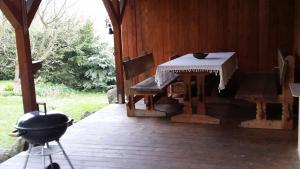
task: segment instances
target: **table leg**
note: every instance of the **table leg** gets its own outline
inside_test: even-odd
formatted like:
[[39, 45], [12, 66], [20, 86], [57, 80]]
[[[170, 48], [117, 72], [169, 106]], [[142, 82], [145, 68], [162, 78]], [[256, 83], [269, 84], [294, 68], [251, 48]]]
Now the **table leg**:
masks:
[[187, 74], [183, 76], [182, 76], [184, 84], [185, 92], [184, 98], [184, 102], [183, 113], [186, 114], [192, 114], [192, 99], [191, 82], [191, 75]]
[[197, 104], [197, 110], [196, 112], [197, 114], [201, 114], [205, 115], [206, 114], [205, 99], [205, 74], [198, 74], [196, 78], [197, 80], [197, 95], [198, 99]]
[[205, 109], [205, 87], [204, 89], [205, 77], [206, 73], [197, 73], [196, 78], [197, 76], [197, 95], [198, 99], [197, 100], [197, 109], [195, 114], [192, 113], [192, 103], [191, 82], [191, 74], [183, 74], [182, 76], [184, 81], [185, 87], [185, 91], [184, 104], [183, 113], [179, 115], [175, 116], [174, 116], [170, 119], [174, 122], [191, 123], [216, 124], [220, 124], [220, 120], [207, 115], [206, 116]]

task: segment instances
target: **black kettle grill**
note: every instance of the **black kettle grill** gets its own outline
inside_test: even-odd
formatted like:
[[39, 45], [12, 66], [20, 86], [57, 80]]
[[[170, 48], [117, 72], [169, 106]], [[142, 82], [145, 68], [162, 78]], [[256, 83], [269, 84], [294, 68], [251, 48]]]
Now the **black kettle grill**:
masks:
[[[38, 103], [38, 107], [43, 104], [44, 108], [44, 111], [37, 111], [29, 112], [22, 116], [18, 121], [15, 126], [16, 130], [10, 135], [18, 137], [21, 136], [29, 143], [29, 147], [27, 151], [27, 155], [23, 169], [26, 169], [29, 157], [34, 154], [41, 155], [43, 159], [44, 169], [45, 167], [45, 156], [49, 156], [50, 164], [46, 169], [58, 169], [60, 168], [57, 163], [53, 163], [51, 155], [58, 152], [57, 149], [59, 149], [63, 153], [65, 157], [72, 169], [74, 169], [73, 165], [68, 157], [59, 141], [62, 135], [66, 132], [67, 128], [73, 124], [73, 119], [71, 119], [62, 113], [54, 111], [47, 113], [46, 103]], [[49, 142], [53, 141], [57, 142], [58, 148], [54, 146], [49, 146]]]

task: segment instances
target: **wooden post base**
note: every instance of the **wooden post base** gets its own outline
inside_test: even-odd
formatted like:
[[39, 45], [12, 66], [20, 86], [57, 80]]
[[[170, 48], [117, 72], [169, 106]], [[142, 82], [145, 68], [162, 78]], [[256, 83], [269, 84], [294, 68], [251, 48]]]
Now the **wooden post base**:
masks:
[[268, 120], [264, 119], [260, 120], [255, 119], [253, 120], [252, 120], [241, 122], [240, 127], [247, 128], [253, 128], [270, 129], [291, 129], [293, 128], [293, 124], [292, 120], [290, 120], [284, 123], [282, 120]]
[[189, 123], [193, 123], [210, 124], [220, 124], [220, 120], [216, 118], [206, 115], [202, 114], [189, 114], [183, 113], [185, 114], [176, 115], [178, 116], [173, 116], [171, 119], [172, 122]]

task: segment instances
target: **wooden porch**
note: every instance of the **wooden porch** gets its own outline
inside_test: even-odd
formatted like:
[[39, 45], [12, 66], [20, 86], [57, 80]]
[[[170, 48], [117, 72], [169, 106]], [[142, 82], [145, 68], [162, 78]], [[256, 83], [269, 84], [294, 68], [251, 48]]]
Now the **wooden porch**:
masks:
[[[221, 125], [209, 125], [172, 123], [169, 119], [163, 118], [131, 118], [127, 117], [125, 105], [110, 105], [100, 111], [77, 123], [69, 129], [62, 139], [62, 143], [73, 163], [76, 169], [97, 169], [101, 168], [110, 169], [195, 169], [255, 169], [299, 169], [300, 163], [297, 152], [297, 132], [294, 130], [273, 130], [251, 129], [238, 128], [237, 125], [241, 120], [254, 118], [255, 106], [246, 104], [240, 105], [233, 102], [229, 104], [208, 104], [208, 113], [222, 119]], [[0, 165], [0, 169], [21, 169], [24, 161], [24, 152], [4, 162]], [[42, 168], [42, 160], [38, 157], [31, 157], [28, 168], [33, 169]], [[60, 164], [61, 168], [68, 169], [69, 167], [62, 154], [54, 155], [54, 161]]]

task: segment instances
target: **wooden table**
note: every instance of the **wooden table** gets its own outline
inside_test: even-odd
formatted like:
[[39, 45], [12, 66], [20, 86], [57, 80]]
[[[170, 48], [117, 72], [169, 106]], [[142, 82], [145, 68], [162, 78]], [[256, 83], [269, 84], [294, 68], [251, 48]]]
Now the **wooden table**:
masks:
[[[220, 90], [224, 89], [231, 76], [232, 76], [237, 68], [237, 64], [236, 59], [234, 56], [235, 52], [225, 52], [221, 53], [211, 53], [204, 59], [197, 59], [193, 57], [193, 54], [188, 54], [178, 58], [162, 64], [158, 66], [156, 73], [156, 80], [158, 85], [163, 84], [164, 79], [170, 78], [175, 72], [181, 75], [185, 86], [185, 90], [184, 103], [183, 113], [172, 117], [171, 120], [175, 122], [194, 123], [219, 124], [220, 120], [216, 118], [210, 116], [206, 114], [205, 99], [205, 76], [211, 73], [220, 74], [220, 79], [219, 88]], [[192, 76], [196, 77], [197, 88], [196, 109], [195, 113], [193, 113], [193, 101], [191, 87], [191, 81]]]
[[[291, 92], [293, 96], [294, 97], [298, 97], [299, 99], [299, 108], [298, 112], [300, 112], [300, 83], [291, 83], [290, 86]], [[298, 125], [298, 154], [300, 157], [300, 138], [299, 140], [300, 132], [300, 125]], [[300, 121], [300, 117], [299, 115], [299, 120], [297, 121]]]

